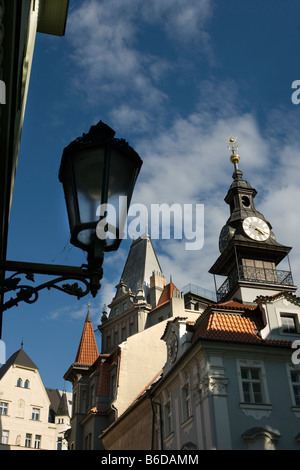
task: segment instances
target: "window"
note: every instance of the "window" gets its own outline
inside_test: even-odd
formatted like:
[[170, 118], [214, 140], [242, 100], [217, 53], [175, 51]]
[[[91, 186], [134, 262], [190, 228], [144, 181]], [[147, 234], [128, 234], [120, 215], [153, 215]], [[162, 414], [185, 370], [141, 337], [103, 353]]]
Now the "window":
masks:
[[283, 314], [280, 315], [281, 319], [282, 327], [282, 332], [287, 333], [297, 333], [296, 321], [295, 316], [291, 315]]
[[30, 446], [31, 448], [31, 443], [32, 435], [28, 433], [26, 433], [25, 443], [25, 447], [29, 448]]
[[122, 336], [122, 341], [125, 341], [126, 339], [126, 327], [122, 327], [122, 334], [121, 332]]
[[295, 402], [296, 406], [300, 406], [300, 371], [292, 370], [290, 371], [291, 377], [292, 387], [294, 395]]
[[115, 331], [114, 334], [114, 344], [118, 344], [118, 331]]
[[62, 437], [58, 437], [57, 440], [57, 450], [62, 450]]
[[169, 435], [171, 433], [172, 429], [172, 423], [171, 408], [171, 404], [169, 400], [165, 405], [164, 407], [165, 423], [165, 437]]
[[111, 397], [113, 398], [115, 397], [117, 382], [116, 384], [117, 378], [116, 373], [114, 370], [112, 373], [111, 371], [110, 382], [110, 387]]
[[191, 406], [190, 393], [190, 389], [188, 384], [186, 384], [182, 389], [182, 395], [183, 413], [183, 417], [184, 421], [188, 419], [191, 415]]
[[73, 396], [72, 411], [72, 415], [74, 416], [77, 412], [77, 396], [76, 391], [74, 394], [73, 392]]
[[109, 334], [106, 339], [106, 347], [109, 348], [111, 347], [111, 337]]
[[135, 331], [134, 324], [132, 321], [130, 324], [129, 322], [129, 334], [130, 336], [134, 334]]
[[277, 282], [277, 276], [276, 272], [275, 263], [273, 262], [259, 260], [249, 259], [242, 259], [243, 270], [244, 280], [250, 280], [262, 282], [264, 281], [271, 282]]
[[20, 378], [18, 378], [17, 383], [17, 387], [22, 387], [22, 379]]
[[2, 402], [0, 402], [0, 415], [7, 415], [8, 413], [8, 403]]
[[127, 308], [127, 302], [124, 302], [122, 308], [123, 306], [123, 310], [124, 312]]
[[85, 450], [91, 450], [92, 448], [92, 435], [90, 432], [85, 438]]
[[93, 383], [90, 388], [90, 403], [92, 407], [94, 405], [95, 397], [95, 387]]
[[28, 389], [30, 384], [29, 380], [27, 378], [24, 384], [24, 388]]
[[38, 408], [32, 408], [32, 418], [30, 419], [37, 421], [41, 420], [40, 419], [40, 409]]
[[255, 368], [241, 367], [242, 386], [244, 402], [249, 403], [263, 403], [262, 385], [261, 376], [261, 372], [259, 368]]
[[40, 449], [41, 441], [41, 435], [35, 435], [35, 439], [34, 446], [35, 449]]
[[88, 396], [87, 398], [87, 392], [86, 390], [82, 390], [81, 395], [81, 410], [84, 414], [87, 410], [88, 404], [87, 400]]
[[247, 208], [250, 207], [250, 200], [248, 196], [244, 195], [241, 199], [242, 199], [242, 203], [243, 207]]
[[8, 430], [2, 430], [1, 440], [1, 444], [8, 444], [8, 440], [9, 432]]

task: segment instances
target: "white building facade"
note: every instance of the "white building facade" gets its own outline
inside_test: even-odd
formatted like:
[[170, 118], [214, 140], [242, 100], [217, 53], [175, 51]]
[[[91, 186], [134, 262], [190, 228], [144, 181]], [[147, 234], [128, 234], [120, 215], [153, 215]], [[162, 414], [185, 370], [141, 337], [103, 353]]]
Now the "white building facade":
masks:
[[6, 363], [0, 369], [0, 450], [67, 450], [67, 442], [64, 438], [64, 433], [70, 426], [70, 419], [67, 401], [71, 399], [63, 392], [56, 391], [58, 400], [57, 405], [53, 404], [43, 383], [37, 367], [22, 348], [8, 359]]

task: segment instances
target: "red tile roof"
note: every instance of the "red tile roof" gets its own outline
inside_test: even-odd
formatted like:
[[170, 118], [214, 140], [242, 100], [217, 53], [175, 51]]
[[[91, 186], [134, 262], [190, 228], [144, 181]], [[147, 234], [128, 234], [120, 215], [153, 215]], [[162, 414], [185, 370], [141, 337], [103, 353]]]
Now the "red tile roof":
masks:
[[165, 286], [163, 291], [161, 295], [157, 305], [156, 308], [161, 306], [165, 304], [170, 301], [170, 300], [173, 296], [174, 289], [175, 291], [179, 291], [176, 287], [172, 282], [171, 282]]
[[76, 364], [81, 364], [92, 365], [95, 361], [98, 358], [99, 354], [94, 332], [92, 323], [90, 318], [89, 311], [88, 313], [85, 322], [80, 342], [75, 361]]
[[262, 339], [259, 332], [265, 327], [260, 309], [256, 306], [250, 305], [244, 305], [234, 301], [229, 301], [222, 304], [217, 304], [208, 306], [198, 319], [195, 325], [194, 330], [193, 341], [197, 339], [208, 339], [226, 341], [231, 342], [265, 344], [271, 345], [286, 346], [290, 347], [291, 342], [278, 340]]

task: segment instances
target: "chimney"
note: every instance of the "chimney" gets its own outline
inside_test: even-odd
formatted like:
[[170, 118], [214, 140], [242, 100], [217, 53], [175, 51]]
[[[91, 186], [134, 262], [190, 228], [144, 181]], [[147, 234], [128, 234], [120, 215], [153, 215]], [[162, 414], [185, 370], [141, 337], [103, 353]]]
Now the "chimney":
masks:
[[166, 280], [162, 273], [157, 271], [153, 271], [152, 275], [150, 278], [150, 284], [149, 303], [151, 304], [152, 308], [156, 307], [166, 284]]

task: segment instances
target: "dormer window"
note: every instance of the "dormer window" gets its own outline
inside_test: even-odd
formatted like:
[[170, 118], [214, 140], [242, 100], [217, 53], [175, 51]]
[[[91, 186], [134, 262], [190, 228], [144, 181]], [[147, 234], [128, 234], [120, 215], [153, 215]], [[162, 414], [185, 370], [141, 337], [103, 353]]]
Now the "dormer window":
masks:
[[293, 334], [298, 333], [297, 327], [296, 318], [294, 315], [290, 315], [282, 313], [280, 316], [281, 318], [282, 328], [282, 332], [285, 333]]

